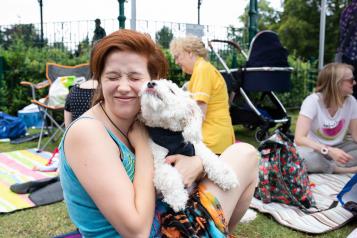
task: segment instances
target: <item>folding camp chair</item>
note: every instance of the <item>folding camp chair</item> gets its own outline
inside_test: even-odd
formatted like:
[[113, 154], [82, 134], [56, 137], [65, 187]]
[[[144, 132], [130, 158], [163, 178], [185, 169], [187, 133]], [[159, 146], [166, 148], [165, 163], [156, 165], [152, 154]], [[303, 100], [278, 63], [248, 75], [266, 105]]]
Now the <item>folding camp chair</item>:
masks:
[[[38, 106], [43, 115], [43, 120], [40, 134], [37, 146], [37, 151], [42, 151], [48, 144], [51, 141], [58, 135], [62, 135], [64, 131], [64, 122], [58, 122], [55, 120], [54, 113], [62, 112], [63, 114], [64, 109], [64, 105], [54, 105], [49, 104], [50, 99], [48, 93], [43, 99], [39, 99], [35, 91], [46, 88], [50, 88], [53, 83], [57, 78], [67, 76], [84, 77], [87, 81], [90, 77], [89, 64], [82, 64], [74, 66], [68, 66], [52, 63], [46, 63], [46, 80], [42, 82], [35, 84], [31, 82], [23, 81], [19, 83], [22, 85], [31, 87], [32, 97], [31, 102]], [[42, 137], [43, 137], [45, 133], [46, 128], [47, 133], [51, 135], [45, 144], [41, 146]]]

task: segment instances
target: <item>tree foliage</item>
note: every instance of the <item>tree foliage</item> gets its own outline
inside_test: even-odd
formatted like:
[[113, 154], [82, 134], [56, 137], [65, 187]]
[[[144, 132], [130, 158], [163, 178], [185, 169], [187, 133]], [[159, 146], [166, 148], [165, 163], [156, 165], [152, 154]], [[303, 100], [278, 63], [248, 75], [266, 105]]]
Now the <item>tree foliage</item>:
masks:
[[[280, 13], [276, 10], [270, 6], [270, 2], [266, 0], [261, 0], [259, 1], [258, 2], [258, 30], [272, 30], [276, 27], [276, 23], [279, 22], [280, 18]], [[240, 21], [244, 23], [245, 26], [248, 26], [249, 18], [249, 3], [248, 3], [242, 16], [239, 17]]]
[[[306, 59], [314, 59], [318, 58], [320, 26], [320, 9], [321, 0], [285, 0], [284, 9], [281, 15], [277, 30], [283, 43], [290, 51], [294, 51], [298, 55]], [[339, 27], [339, 21], [340, 15], [347, 2], [346, 0], [327, 0], [327, 11], [325, 37], [325, 57], [324, 61], [327, 62], [331, 61], [338, 45]]]
[[[41, 46], [41, 38], [36, 29], [34, 25], [35, 24], [15, 24], [8, 28], [2, 29], [0, 29], [0, 45], [4, 47], [5, 48], [7, 48], [14, 43], [14, 42], [19, 39], [23, 39], [22, 40], [26, 46], [31, 47], [37, 47]], [[46, 45], [46, 40], [44, 40], [43, 45]]]
[[155, 37], [156, 42], [163, 48], [166, 49], [168, 49], [170, 43], [173, 38], [173, 34], [171, 29], [165, 26], [163, 26], [160, 31], [156, 32]]
[[[13, 41], [6, 49], [0, 46], [0, 57], [3, 57], [5, 64], [5, 70], [4, 77], [0, 83], [0, 93], [1, 97], [0, 102], [0, 110], [7, 112], [13, 115], [16, 115], [17, 111], [30, 103], [31, 95], [29, 88], [18, 85], [22, 81], [27, 81], [35, 83], [41, 82], [45, 80], [45, 70], [47, 61], [67, 65], [76, 65], [76, 64], [88, 62], [89, 52], [78, 57], [73, 57], [71, 52], [47, 46], [42, 48], [34, 47], [28, 47], [21, 36]], [[41, 91], [40, 96], [46, 95], [48, 92]], [[9, 102], [11, 102], [11, 107], [9, 107]]]
[[[306, 60], [309, 59], [318, 59], [319, 44], [320, 24], [321, 0], [285, 0], [283, 10], [284, 11], [280, 12], [272, 8], [267, 0], [260, 0], [258, 3], [258, 30], [272, 30], [278, 33], [283, 45], [292, 53]], [[328, 62], [332, 60], [338, 46], [339, 28], [339, 19], [342, 11], [346, 5], [351, 0], [326, 0], [327, 8], [326, 14], [325, 45], [325, 57], [324, 61]], [[239, 18], [248, 28], [249, 10], [249, 3], [243, 15]]]

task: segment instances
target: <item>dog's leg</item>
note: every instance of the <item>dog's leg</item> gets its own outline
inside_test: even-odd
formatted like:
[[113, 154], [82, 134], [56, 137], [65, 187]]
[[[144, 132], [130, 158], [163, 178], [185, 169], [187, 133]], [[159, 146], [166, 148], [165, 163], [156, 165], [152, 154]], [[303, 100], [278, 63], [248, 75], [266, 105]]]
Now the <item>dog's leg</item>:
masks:
[[154, 157], [154, 165], [155, 169], [154, 178], [154, 184], [156, 188], [164, 197], [163, 201], [167, 203], [176, 212], [184, 209], [186, 205], [188, 198], [188, 192], [185, 190], [182, 177], [179, 173], [174, 167], [169, 164], [165, 164], [165, 158], [168, 152], [166, 148], [160, 146], [151, 141], [150, 145], [152, 149]]
[[202, 139], [201, 137], [202, 120], [203, 117], [202, 112], [198, 105], [197, 105], [196, 101], [192, 100], [188, 100], [190, 101], [187, 101], [187, 109], [192, 113], [188, 113], [186, 120], [187, 120], [186, 125], [183, 129], [183, 135], [185, 139], [185, 141], [193, 143], [199, 143]]
[[226, 163], [218, 158], [218, 156], [213, 153], [207, 146], [201, 142], [195, 145], [195, 149], [196, 153], [202, 160], [204, 170], [207, 174], [208, 178], [215, 183], [224, 190], [229, 190], [239, 185], [239, 182], [235, 173]]

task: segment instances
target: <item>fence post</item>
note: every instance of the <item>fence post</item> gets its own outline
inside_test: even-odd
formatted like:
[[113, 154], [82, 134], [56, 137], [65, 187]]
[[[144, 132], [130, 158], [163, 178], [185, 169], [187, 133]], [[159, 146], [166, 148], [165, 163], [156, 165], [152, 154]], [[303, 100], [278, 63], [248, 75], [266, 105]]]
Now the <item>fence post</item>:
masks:
[[119, 15], [118, 19], [119, 23], [119, 28], [121, 29], [125, 29], [125, 22], [126, 18], [124, 14], [125, 10], [124, 12], [124, 4], [125, 0], [118, 0], [119, 2]]

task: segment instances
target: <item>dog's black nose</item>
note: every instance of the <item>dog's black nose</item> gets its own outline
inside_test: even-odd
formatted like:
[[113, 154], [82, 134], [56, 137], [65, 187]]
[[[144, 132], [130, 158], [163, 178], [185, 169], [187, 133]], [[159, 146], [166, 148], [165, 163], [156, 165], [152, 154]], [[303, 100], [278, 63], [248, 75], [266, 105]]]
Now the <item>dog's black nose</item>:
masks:
[[156, 83], [154, 82], [148, 82], [147, 87], [150, 88], [154, 88], [156, 85]]

